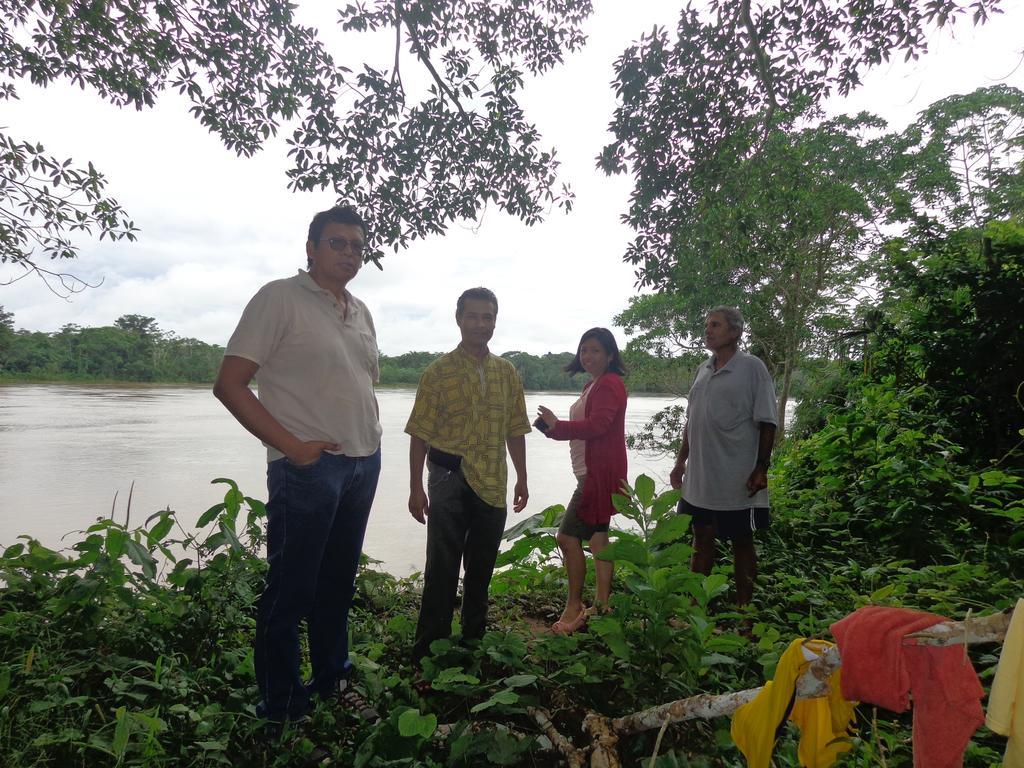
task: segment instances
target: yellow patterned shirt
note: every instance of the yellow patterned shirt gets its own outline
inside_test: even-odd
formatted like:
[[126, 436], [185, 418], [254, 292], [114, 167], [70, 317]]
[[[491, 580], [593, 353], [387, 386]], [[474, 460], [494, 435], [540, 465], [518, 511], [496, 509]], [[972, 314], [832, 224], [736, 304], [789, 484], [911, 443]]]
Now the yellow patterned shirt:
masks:
[[526, 435], [531, 431], [520, 377], [514, 366], [507, 360], [489, 353], [481, 362], [458, 347], [428, 366], [421, 377], [412, 411], [404, 432], [442, 451], [463, 457], [461, 465], [465, 479], [474, 492], [487, 504], [502, 508], [506, 506], [507, 465], [505, 439]]

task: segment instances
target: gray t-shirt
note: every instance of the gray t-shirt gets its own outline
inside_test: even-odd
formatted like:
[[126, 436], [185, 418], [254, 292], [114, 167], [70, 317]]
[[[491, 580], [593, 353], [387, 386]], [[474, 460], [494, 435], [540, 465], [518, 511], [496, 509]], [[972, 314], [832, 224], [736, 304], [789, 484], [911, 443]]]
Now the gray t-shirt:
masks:
[[745, 483], [756, 465], [760, 422], [777, 424], [774, 383], [760, 358], [738, 351], [717, 373], [711, 358], [701, 366], [688, 395], [687, 418], [689, 453], [682, 489], [683, 498], [695, 506], [716, 510], [734, 510], [769, 506], [767, 488], [749, 498]]
[[[269, 282], [250, 300], [226, 348], [225, 355], [243, 357], [261, 366], [255, 375], [260, 402], [289, 431], [304, 442], [313, 440], [339, 443], [343, 455], [355, 457], [371, 456], [379, 447], [382, 433], [374, 387], [379, 378], [378, 350], [372, 316], [364, 303], [346, 291], [347, 314], [331, 292], [321, 287], [302, 269], [295, 277]], [[268, 445], [268, 462], [283, 457], [278, 450]]]

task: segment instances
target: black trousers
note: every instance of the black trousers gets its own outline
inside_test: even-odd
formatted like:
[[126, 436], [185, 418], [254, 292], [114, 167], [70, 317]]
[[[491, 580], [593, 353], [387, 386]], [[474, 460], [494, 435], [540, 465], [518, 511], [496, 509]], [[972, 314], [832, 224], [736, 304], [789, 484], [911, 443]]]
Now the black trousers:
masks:
[[486, 628], [489, 585], [505, 525], [507, 509], [489, 505], [480, 499], [466, 482], [460, 471], [450, 471], [428, 461], [428, 492], [430, 507], [427, 522], [427, 549], [423, 593], [413, 651], [414, 658], [418, 660], [429, 653], [430, 644], [435, 640], [449, 636], [457, 594], [460, 567], [464, 567], [461, 625], [464, 638], [477, 639], [482, 637]]

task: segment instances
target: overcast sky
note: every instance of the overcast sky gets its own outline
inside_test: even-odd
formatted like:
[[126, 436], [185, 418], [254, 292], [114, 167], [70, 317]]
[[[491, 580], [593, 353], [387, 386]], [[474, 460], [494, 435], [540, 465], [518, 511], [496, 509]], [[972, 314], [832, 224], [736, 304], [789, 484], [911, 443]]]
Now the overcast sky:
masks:
[[[112, 108], [92, 93], [63, 85], [42, 90], [22, 83], [18, 102], [1, 102], [0, 124], [12, 136], [42, 142], [49, 154], [92, 162], [109, 178], [108, 192], [122, 203], [142, 231], [136, 243], [83, 242], [79, 261], [63, 265], [87, 281], [102, 283], [64, 301], [32, 277], [0, 288], [0, 305], [14, 312], [16, 328], [53, 331], [65, 324], [108, 325], [121, 314], [135, 313], [155, 317], [162, 328], [217, 344], [225, 344], [247, 299], [266, 281], [290, 275], [305, 264], [304, 237], [311, 215], [335, 203], [331, 192], [295, 194], [286, 190], [284, 141], [272, 141], [256, 158], [238, 159], [187, 113], [187, 104], [173, 93], [163, 94], [156, 108], [142, 113]], [[587, 26], [589, 44], [561, 67], [530, 83], [521, 101], [549, 145], [557, 148], [564, 180], [572, 184], [577, 196], [572, 214], [553, 211], [544, 223], [530, 228], [492, 208], [477, 222], [467, 222], [383, 259], [383, 272], [368, 264], [349, 286], [374, 312], [382, 353], [450, 349], [459, 339], [453, 316], [455, 299], [464, 287], [484, 284], [497, 292], [501, 308], [492, 351], [524, 350], [536, 354], [574, 349], [581, 332], [594, 325], [609, 325], [634, 292], [634, 271], [620, 259], [632, 234], [620, 221], [632, 185], [629, 176], [607, 177], [593, 168], [613, 111], [613, 61], [629, 43], [657, 23], [674, 26], [680, 2], [635, 0], [600, 4]], [[999, 82], [1024, 88], [1020, 29], [1024, 29], [1024, 4], [1018, 2], [980, 29], [961, 19], [954, 31], [933, 33], [930, 54], [917, 62], [892, 64], [873, 71], [850, 100], [830, 102], [832, 113], [870, 110], [900, 129], [932, 101]], [[323, 3], [304, 3], [304, 21], [317, 24], [339, 60], [351, 66], [369, 52], [386, 66], [390, 53], [374, 39], [340, 32]], [[0, 282], [20, 273], [0, 266]]]

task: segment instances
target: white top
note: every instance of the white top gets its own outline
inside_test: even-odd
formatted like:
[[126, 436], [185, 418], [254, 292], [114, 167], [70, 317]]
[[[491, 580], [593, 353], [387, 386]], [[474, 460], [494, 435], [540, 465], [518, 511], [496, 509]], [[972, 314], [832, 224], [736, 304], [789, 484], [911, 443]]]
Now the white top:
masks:
[[701, 365], [688, 395], [687, 418], [689, 453], [682, 488], [683, 497], [695, 506], [713, 510], [735, 510], [769, 506], [767, 488], [749, 498], [745, 483], [756, 465], [760, 422], [777, 425], [775, 389], [770, 375], [760, 358], [738, 351], [720, 370], [714, 372], [713, 357]]
[[[571, 439], [569, 443], [571, 463], [574, 474], [577, 478], [584, 477], [587, 472], [585, 461], [585, 440]], [[592, 386], [587, 386], [580, 397], [569, 408], [569, 421], [575, 421], [584, 420], [586, 404]]]
[[[373, 386], [379, 379], [378, 350], [373, 320], [365, 304], [346, 291], [347, 313], [332, 292], [320, 287], [303, 269], [294, 277], [266, 283], [248, 303], [224, 353], [244, 358], [260, 366], [255, 376], [260, 402], [288, 430], [302, 441], [314, 440], [339, 443], [342, 455], [356, 457], [371, 456], [379, 447], [382, 430]], [[281, 452], [267, 444], [268, 462], [282, 457]]]

